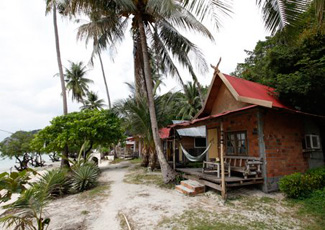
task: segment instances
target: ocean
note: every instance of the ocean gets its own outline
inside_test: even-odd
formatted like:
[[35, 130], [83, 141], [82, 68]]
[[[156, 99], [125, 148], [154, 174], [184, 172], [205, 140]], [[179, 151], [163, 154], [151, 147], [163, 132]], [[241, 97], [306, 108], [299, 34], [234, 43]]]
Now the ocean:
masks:
[[[10, 171], [10, 168], [12, 168], [12, 170], [15, 170], [14, 166], [16, 161], [13, 157], [12, 159], [6, 158], [0, 158], [0, 172], [9, 171]], [[46, 161], [48, 163], [52, 162], [51, 161], [48, 155], [42, 155], [42, 159]]]

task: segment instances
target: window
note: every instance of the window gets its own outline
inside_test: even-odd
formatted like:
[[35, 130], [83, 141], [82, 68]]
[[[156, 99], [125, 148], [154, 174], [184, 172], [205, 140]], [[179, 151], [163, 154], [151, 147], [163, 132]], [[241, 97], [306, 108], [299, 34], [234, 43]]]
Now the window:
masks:
[[315, 135], [309, 134], [305, 136], [305, 145], [306, 149], [320, 149], [320, 140], [318, 135]]
[[227, 132], [226, 135], [226, 154], [229, 155], [247, 155], [248, 151], [247, 150], [247, 141], [246, 132]]
[[206, 138], [195, 138], [194, 147], [197, 148], [205, 148], [206, 146]]

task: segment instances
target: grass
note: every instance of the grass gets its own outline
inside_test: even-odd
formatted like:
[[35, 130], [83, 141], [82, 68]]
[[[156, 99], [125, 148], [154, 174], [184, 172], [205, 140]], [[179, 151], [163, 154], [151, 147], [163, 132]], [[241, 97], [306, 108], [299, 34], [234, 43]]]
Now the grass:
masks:
[[104, 183], [100, 184], [96, 187], [90, 190], [85, 191], [81, 193], [80, 194], [80, 199], [85, 200], [89, 200], [91, 201], [99, 198], [103, 198], [108, 196], [109, 194], [110, 183]]
[[83, 215], [86, 215], [90, 213], [88, 212], [90, 211], [85, 210], [81, 211], [82, 216]]
[[321, 189], [323, 190], [318, 190], [313, 192], [310, 197], [300, 200], [291, 199], [290, 198], [289, 203], [294, 206], [298, 206], [298, 210], [297, 214], [302, 218], [306, 219], [309, 223], [306, 227], [306, 229], [320, 230], [325, 228], [325, 188]]
[[165, 184], [162, 177], [161, 172], [150, 172], [145, 169], [138, 166], [138, 167], [131, 168], [129, 173], [125, 176], [124, 181], [126, 183], [135, 184], [154, 185], [155, 185], [161, 188], [173, 189], [176, 186], [173, 184]]
[[111, 164], [117, 164], [126, 160], [121, 158], [118, 158], [114, 159], [114, 160], [109, 163]]
[[133, 164], [138, 164], [142, 162], [142, 159], [138, 158], [135, 158], [129, 161]]
[[217, 213], [199, 209], [196, 210], [189, 210], [185, 211], [182, 215], [168, 219], [169, 218], [165, 218], [158, 224], [158, 228], [166, 228], [175, 230], [179, 229], [198, 230], [237, 230], [260, 229], [272, 229], [263, 222], [257, 221], [249, 221], [249, 224], [239, 222], [243, 218], [229, 213]]

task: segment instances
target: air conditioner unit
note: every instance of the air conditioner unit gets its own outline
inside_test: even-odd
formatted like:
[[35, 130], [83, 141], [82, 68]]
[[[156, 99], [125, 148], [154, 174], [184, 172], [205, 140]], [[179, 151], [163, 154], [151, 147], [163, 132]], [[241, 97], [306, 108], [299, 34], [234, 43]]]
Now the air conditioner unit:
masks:
[[311, 150], [321, 149], [320, 148], [320, 140], [319, 135], [309, 134], [307, 135], [305, 135], [305, 148]]

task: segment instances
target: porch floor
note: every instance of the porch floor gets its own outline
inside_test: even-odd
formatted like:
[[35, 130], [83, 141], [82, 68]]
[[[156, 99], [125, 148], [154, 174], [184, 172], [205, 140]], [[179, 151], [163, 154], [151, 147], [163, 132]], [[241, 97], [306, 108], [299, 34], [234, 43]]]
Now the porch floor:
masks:
[[[184, 173], [183, 176], [184, 177], [188, 179], [193, 179], [198, 181], [209, 187], [216, 189], [220, 191], [221, 191], [221, 178], [217, 177], [216, 173], [204, 173], [202, 172], [202, 168], [176, 168], [176, 171]], [[247, 185], [256, 184], [262, 184], [263, 182], [263, 178], [261, 177], [249, 177], [245, 179], [244, 177], [234, 176], [230, 176], [232, 177], [225, 176], [226, 187], [234, 187]]]

